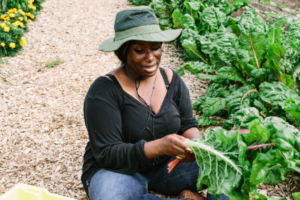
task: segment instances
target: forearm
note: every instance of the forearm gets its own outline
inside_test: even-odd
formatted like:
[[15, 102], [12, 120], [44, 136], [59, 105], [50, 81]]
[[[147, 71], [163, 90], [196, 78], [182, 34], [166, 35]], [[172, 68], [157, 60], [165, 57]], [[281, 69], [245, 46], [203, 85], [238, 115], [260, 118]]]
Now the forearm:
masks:
[[149, 141], [151, 142], [146, 142], [144, 147], [144, 151], [148, 159], [152, 159], [160, 155], [162, 155], [160, 148], [161, 150], [161, 142], [160, 140], [162, 139], [157, 139], [159, 140]]
[[201, 135], [198, 128], [194, 127], [193, 127], [191, 128], [190, 128], [183, 133], [182, 136], [189, 139], [194, 139], [192, 138], [196, 139], [198, 139], [202, 136]]

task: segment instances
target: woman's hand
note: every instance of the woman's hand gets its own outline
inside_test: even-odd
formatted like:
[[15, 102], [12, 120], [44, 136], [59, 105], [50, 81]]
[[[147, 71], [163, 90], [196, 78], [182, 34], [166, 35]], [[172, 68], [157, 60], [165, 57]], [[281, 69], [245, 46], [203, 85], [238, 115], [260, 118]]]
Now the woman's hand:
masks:
[[160, 139], [160, 146], [159, 144], [161, 154], [172, 156], [179, 158], [184, 162], [191, 162], [195, 160], [195, 158], [194, 154], [190, 152], [189, 147], [183, 142], [188, 139], [185, 138], [185, 137], [175, 134], [170, 134], [172, 135], [168, 135]]

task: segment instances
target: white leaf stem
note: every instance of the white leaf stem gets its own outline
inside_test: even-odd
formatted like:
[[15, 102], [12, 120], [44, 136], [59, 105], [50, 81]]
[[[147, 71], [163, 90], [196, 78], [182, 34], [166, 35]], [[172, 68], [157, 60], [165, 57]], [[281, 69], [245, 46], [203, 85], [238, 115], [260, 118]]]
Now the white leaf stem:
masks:
[[185, 143], [186, 144], [190, 147], [196, 147], [207, 151], [214, 154], [214, 155], [218, 156], [226, 162], [228, 163], [234, 168], [241, 174], [242, 174], [242, 173], [235, 163], [233, 163], [230, 159], [225, 156], [220, 152], [212, 148], [211, 147], [204, 144], [198, 143], [199, 142], [195, 142], [188, 140], [186, 140]]

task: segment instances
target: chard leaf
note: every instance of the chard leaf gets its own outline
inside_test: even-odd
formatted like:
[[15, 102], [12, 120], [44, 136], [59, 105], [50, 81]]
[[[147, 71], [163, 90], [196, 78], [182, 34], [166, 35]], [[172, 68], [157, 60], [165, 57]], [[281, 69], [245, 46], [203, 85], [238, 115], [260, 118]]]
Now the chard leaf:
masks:
[[244, 129], [248, 129], [251, 122], [252, 121], [256, 119], [262, 120], [262, 118], [259, 114], [259, 112], [256, 108], [250, 107], [252, 108], [248, 108], [242, 109], [229, 116], [228, 120], [223, 124], [223, 127], [227, 129], [231, 129], [233, 128], [235, 130], [241, 129], [242, 130]]
[[240, 88], [239, 88], [235, 91], [232, 92], [231, 95], [226, 97], [226, 104], [228, 109], [228, 113], [230, 114], [234, 113], [238, 110], [248, 107], [252, 107], [253, 101], [259, 97], [257, 90], [256, 90], [254, 85], [245, 85]]
[[231, 67], [224, 67], [220, 69], [217, 72], [217, 76], [223, 79], [231, 80], [236, 81], [238, 81], [244, 84], [247, 84], [246, 80], [244, 78], [235, 68]]
[[291, 99], [287, 99], [286, 102], [284, 102], [283, 108], [286, 112], [290, 114], [294, 117], [300, 120], [300, 101], [296, 102], [294, 98], [289, 98]]
[[231, 11], [226, 14], [229, 15], [233, 12], [236, 11], [241, 8], [249, 4], [247, 0], [234, 0], [234, 1], [231, 7]]
[[203, 110], [203, 115], [204, 117], [208, 117], [213, 115], [224, 108], [225, 108], [226, 104], [226, 100], [223, 98], [206, 98], [205, 105], [204, 103]]
[[[259, 78], [266, 75], [266, 69], [264, 68], [256, 69], [258, 68], [252, 68], [255, 66], [253, 66], [249, 64], [248, 64], [246, 69], [247, 69], [249, 70], [252, 77], [257, 78]], [[249, 69], [249, 68], [253, 70], [250, 71]]]
[[281, 77], [282, 83], [289, 87], [290, 89], [294, 89], [294, 86], [295, 82], [294, 82], [292, 77], [291, 75], [281, 74]]
[[203, 106], [206, 100], [206, 97], [201, 97], [199, 98], [198, 98], [196, 102], [193, 103], [193, 110], [200, 111], [204, 110], [203, 109]]
[[202, 13], [202, 20], [208, 24], [209, 24], [210, 29], [215, 30], [217, 30], [221, 24], [224, 24], [227, 20], [227, 19], [226, 15], [217, 8], [213, 7], [208, 7], [207, 9], [206, 7]]
[[260, 100], [255, 99], [253, 105], [254, 103], [254, 107], [256, 108], [265, 115], [267, 116], [268, 114], [268, 110]]
[[205, 93], [205, 97], [213, 97], [211, 98], [218, 97], [223, 97], [223, 92], [222, 94], [221, 90], [226, 90], [227, 92], [226, 87], [228, 86], [214, 82], [210, 82], [207, 89]]
[[272, 43], [274, 44], [270, 44], [269, 47], [268, 56], [266, 57], [268, 61], [266, 64], [278, 77], [278, 79], [279, 79], [281, 67], [280, 64], [280, 62], [284, 56], [286, 52], [282, 45], [277, 43]]
[[273, 83], [263, 82], [259, 87], [260, 95], [263, 101], [270, 103], [273, 105], [279, 105], [282, 107], [285, 101], [290, 98], [294, 98], [295, 100], [300, 101], [300, 98], [298, 94], [294, 91], [289, 89], [289, 87], [279, 82], [271, 82]]
[[187, 40], [183, 40], [182, 45], [185, 49], [189, 56], [195, 60], [199, 60], [197, 59], [202, 58], [204, 60], [201, 56], [200, 52], [199, 51], [195, 40], [189, 39], [185, 39]]
[[199, 126], [203, 126], [214, 125], [218, 122], [217, 121], [216, 119], [211, 119], [207, 117], [196, 117], [196, 121], [197, 120]]
[[176, 73], [177, 72], [179, 76], [184, 76], [185, 75], [184, 70], [184, 65], [181, 66], [176, 69]]
[[188, 29], [188, 28], [193, 30], [196, 31], [197, 31], [197, 27], [196, 27], [194, 18], [190, 15], [188, 14], [186, 14], [182, 16], [182, 23], [185, 28]]
[[197, 75], [195, 74], [209, 72], [213, 72], [215, 71], [211, 65], [206, 64], [202, 62], [188, 62], [186, 63], [182, 66], [185, 70], [187, 70], [191, 72], [191, 73]]
[[173, 28], [178, 28], [183, 29], [185, 28], [183, 24], [182, 23], [182, 19], [181, 21], [182, 15], [181, 10], [178, 8], [174, 10], [172, 14], [173, 22], [174, 23]]
[[194, 19], [195, 20], [199, 18], [198, 13], [199, 12], [201, 7], [203, 7], [203, 4], [200, 2], [194, 2], [184, 1], [184, 6], [185, 6], [187, 11]]
[[282, 42], [281, 35], [282, 29], [280, 28], [271, 28], [268, 33], [268, 44], [272, 44], [276, 43], [281, 44]]
[[296, 193], [292, 193], [292, 195], [295, 200], [299, 200], [300, 198], [300, 192], [294, 192]]
[[206, 184], [208, 187], [208, 192], [214, 195], [218, 196], [222, 193], [226, 194], [230, 198], [240, 200], [249, 198], [241, 193], [239, 189], [240, 185], [242, 181], [242, 176], [241, 176], [243, 172], [239, 162], [238, 161], [238, 155], [239, 151], [236, 138], [239, 132], [235, 131], [228, 131], [221, 129], [211, 129], [206, 133], [205, 133], [201, 139], [197, 140], [186, 141], [185, 143], [192, 148], [195, 154], [197, 162], [199, 166], [199, 175], [197, 185], [198, 190], [202, 189], [202, 184]]
[[218, 82], [222, 81], [218, 76], [214, 75], [211, 75], [199, 73], [195, 75], [197, 76], [196, 77], [200, 79], [204, 79], [211, 80]]
[[249, 128], [250, 130], [250, 134], [249, 136], [245, 136], [245, 141], [246, 139], [247, 145], [248, 147], [253, 145], [257, 145], [265, 143], [269, 140], [271, 135], [269, 130], [261, 126], [260, 123], [259, 119], [256, 119], [252, 121], [251, 120]]
[[239, 39], [241, 48], [248, 51], [251, 58], [250, 60], [252, 65], [253, 65], [258, 69], [260, 68], [265, 55], [266, 49], [266, 37], [265, 33], [261, 32], [261, 30], [259, 30], [258, 26], [254, 26], [253, 24], [247, 24], [242, 31]]

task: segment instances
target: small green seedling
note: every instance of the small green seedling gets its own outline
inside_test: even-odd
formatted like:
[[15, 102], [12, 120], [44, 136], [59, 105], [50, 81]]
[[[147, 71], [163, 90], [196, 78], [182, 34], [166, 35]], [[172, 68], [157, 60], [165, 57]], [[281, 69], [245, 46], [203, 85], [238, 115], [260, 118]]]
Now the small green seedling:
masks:
[[64, 60], [57, 59], [57, 60], [47, 63], [46, 63], [45, 67], [50, 68], [52, 68], [56, 66], [65, 62]]

